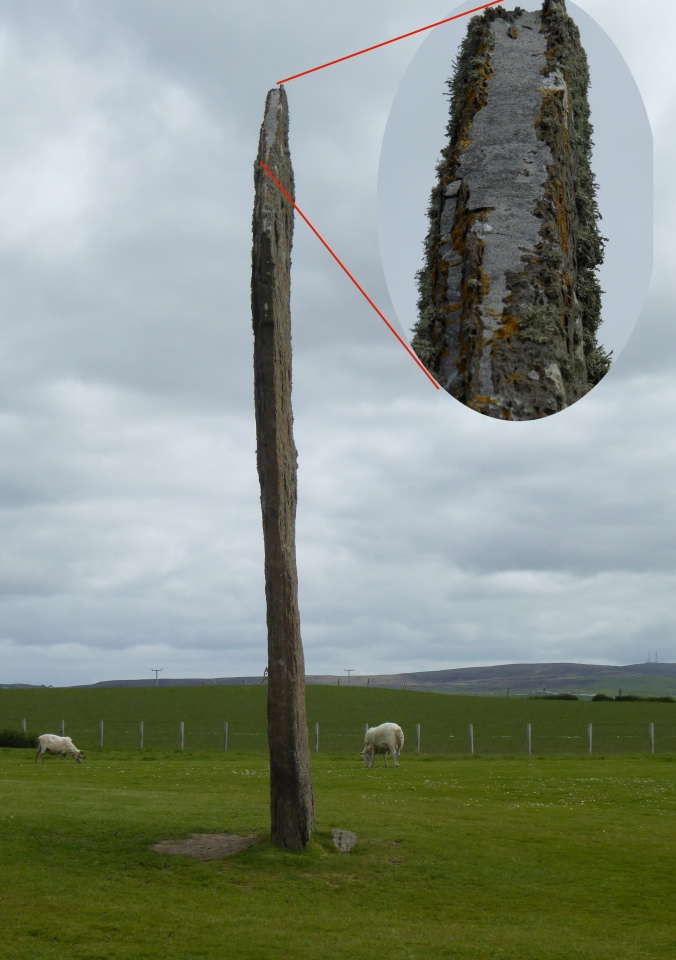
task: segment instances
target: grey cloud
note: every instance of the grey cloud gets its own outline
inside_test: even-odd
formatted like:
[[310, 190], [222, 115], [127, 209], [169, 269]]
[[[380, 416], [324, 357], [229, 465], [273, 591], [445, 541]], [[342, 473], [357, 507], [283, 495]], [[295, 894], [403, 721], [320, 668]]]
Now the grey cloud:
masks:
[[[265, 93], [280, 77], [422, 24], [403, 2], [382, 11], [353, 2], [321, 12], [306, 0], [252, 9], [203, 0], [198, 17], [184, 2], [113, 0], [103, 6], [77, 2], [50, 8], [29, 0], [21, 5], [2, 2], [4, 55], [0, 62], [0, 487], [0, 650], [7, 682], [69, 683], [148, 675], [154, 665], [177, 677], [262, 673], [266, 653], [262, 545], [253, 420], [249, 275], [252, 168]], [[666, 661], [673, 627], [674, 333], [671, 282], [672, 134], [667, 114], [656, 127], [657, 188], [665, 201], [656, 218], [658, 258], [649, 300], [634, 336], [605, 382], [580, 404], [542, 424], [503, 424], [486, 420], [437, 393], [301, 220], [296, 221], [293, 261], [294, 411], [299, 460], [298, 544], [301, 615], [309, 671], [432, 669], [477, 662], [560, 659], [635, 660], [655, 648]], [[380, 143], [390, 103], [416, 42], [405, 42], [288, 85], [298, 202], [390, 321], [395, 320], [378, 254], [375, 196]], [[429, 23], [449, 14], [437, 0], [423, 17]], [[605, 0], [588, 0], [587, 10], [608, 16]], [[659, 87], [675, 89], [666, 71]]]

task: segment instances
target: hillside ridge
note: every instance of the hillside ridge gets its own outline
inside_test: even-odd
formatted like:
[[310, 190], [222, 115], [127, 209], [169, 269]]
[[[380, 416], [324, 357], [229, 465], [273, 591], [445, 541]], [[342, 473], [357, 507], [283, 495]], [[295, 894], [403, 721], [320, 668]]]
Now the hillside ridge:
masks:
[[[390, 674], [353, 675], [349, 677], [332, 675], [307, 675], [307, 685], [338, 685], [393, 689], [405, 689], [453, 694], [504, 695], [562, 692], [597, 693], [617, 694], [620, 688], [626, 693], [676, 695], [676, 664], [649, 662], [624, 665], [589, 664], [570, 662], [550, 663], [515, 663]], [[265, 683], [264, 678], [260, 676], [201, 678], [159, 678], [158, 686], [169, 687], [174, 686], [253, 685]], [[156, 686], [156, 679], [152, 678], [104, 680], [91, 684], [71, 685], [90, 688]], [[1, 689], [29, 689], [33, 684], [0, 684]]]

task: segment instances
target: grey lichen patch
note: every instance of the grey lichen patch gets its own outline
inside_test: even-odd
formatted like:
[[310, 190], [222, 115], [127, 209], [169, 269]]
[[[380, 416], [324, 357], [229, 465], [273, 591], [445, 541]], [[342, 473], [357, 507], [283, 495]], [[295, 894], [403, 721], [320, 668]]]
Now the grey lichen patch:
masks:
[[524, 339], [539, 344], [549, 343], [561, 330], [561, 319], [556, 308], [550, 305], [542, 306], [524, 306], [521, 311], [520, 335]]

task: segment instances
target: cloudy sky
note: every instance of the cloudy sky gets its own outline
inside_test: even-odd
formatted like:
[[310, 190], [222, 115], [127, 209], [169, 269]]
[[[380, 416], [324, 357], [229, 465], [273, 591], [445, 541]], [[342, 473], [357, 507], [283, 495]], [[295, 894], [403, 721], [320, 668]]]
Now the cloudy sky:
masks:
[[[283, 77], [450, 15], [449, 2], [392, 0], [231, 4], [216, 0], [0, 1], [0, 682], [71, 684], [127, 677], [223, 676], [262, 673], [266, 660], [262, 541], [255, 455], [249, 291], [252, 172], [266, 91]], [[672, 69], [676, 8], [669, 0], [651, 0], [649, 21], [631, 0], [577, 0], [622, 53], [643, 98], [654, 136], [654, 271], [640, 320], [605, 381], [577, 405], [542, 422], [506, 423], [485, 418], [436, 391], [302, 223], [296, 223], [293, 266], [294, 410], [299, 462], [298, 557], [304, 646], [309, 673], [376, 673], [519, 661], [638, 662], [652, 654], [676, 662], [675, 566], [676, 354], [674, 268], [676, 75]], [[298, 202], [385, 314], [397, 323], [379, 252], [377, 194], [379, 161], [388, 115], [424, 34], [287, 84]], [[627, 203], [644, 188], [640, 164], [623, 183]], [[637, 137], [629, 110], [619, 133], [630, 152]], [[606, 108], [625, 117], [620, 97]]]

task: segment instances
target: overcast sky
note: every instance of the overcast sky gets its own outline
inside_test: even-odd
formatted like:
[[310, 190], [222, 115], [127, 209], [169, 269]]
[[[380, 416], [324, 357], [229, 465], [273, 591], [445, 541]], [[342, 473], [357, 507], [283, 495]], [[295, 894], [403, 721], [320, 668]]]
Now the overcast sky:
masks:
[[[262, 673], [266, 660], [262, 540], [255, 448], [249, 284], [253, 167], [266, 93], [278, 79], [450, 15], [444, 0], [415, 4], [398, 0], [225, 4], [220, 0], [0, 1], [0, 682], [65, 684], [133, 677], [223, 676]], [[676, 662], [675, 549], [676, 406], [675, 255], [676, 75], [672, 69], [676, 8], [669, 0], [651, 0], [649, 20], [630, 0], [579, 0], [577, 5], [609, 35], [633, 74], [652, 125], [655, 163], [654, 268], [647, 299], [634, 332], [602, 384], [575, 406], [543, 421], [512, 423], [487, 419], [435, 390], [301, 221], [297, 221], [293, 254], [294, 410], [299, 462], [298, 554], [302, 627], [308, 673], [378, 673], [521, 661], [638, 662], [652, 654]], [[391, 105], [424, 34], [287, 84], [298, 203], [392, 322], [397, 323], [380, 258], [376, 198], [381, 147]], [[611, 105], [630, 153], [638, 135], [619, 95]], [[627, 202], [644, 188], [640, 164], [623, 184]]]

